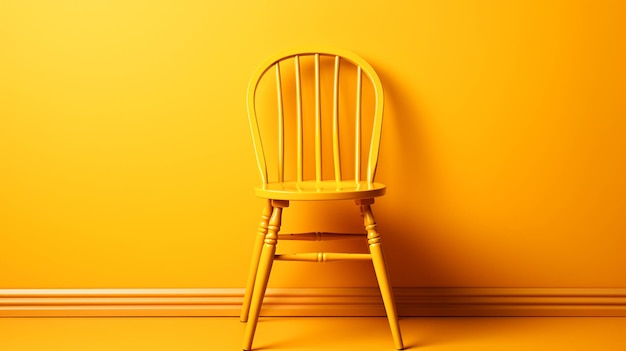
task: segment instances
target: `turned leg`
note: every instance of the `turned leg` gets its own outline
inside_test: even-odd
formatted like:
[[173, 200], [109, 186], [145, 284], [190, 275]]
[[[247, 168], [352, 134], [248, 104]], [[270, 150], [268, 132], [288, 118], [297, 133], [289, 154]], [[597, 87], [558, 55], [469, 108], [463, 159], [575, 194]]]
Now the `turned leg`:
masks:
[[369, 247], [375, 271], [392, 334], [396, 349], [400, 350], [404, 349], [400, 328], [396, 311], [394, 299], [385, 263], [380, 237], [376, 229], [377, 227], [370, 205], [374, 203], [374, 199], [366, 199], [364, 200], [358, 200], [356, 204], [360, 206], [363, 215], [365, 230], [366, 228]]
[[247, 322], [252, 296], [252, 294], [256, 278], [261, 254], [266, 234], [267, 234], [270, 216], [272, 212], [271, 200], [267, 200], [262, 212], [261, 219], [255, 241], [246, 287], [242, 307], [240, 318], [241, 322]]
[[271, 200], [271, 207], [273, 208], [259, 261], [258, 268], [252, 294], [248, 322], [246, 327], [243, 346], [243, 350], [247, 351], [251, 350], [254, 336], [265, 292], [268, 282], [276, 250], [276, 245], [281, 224], [282, 211], [284, 207], [288, 207], [289, 202], [280, 200]]

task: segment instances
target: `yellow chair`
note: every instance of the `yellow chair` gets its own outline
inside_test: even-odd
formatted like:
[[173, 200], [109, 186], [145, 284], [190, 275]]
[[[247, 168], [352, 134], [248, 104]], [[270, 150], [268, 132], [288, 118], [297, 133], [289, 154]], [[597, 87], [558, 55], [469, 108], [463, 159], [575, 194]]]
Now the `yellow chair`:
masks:
[[[379, 152], [383, 113], [383, 89], [379, 78], [373, 69], [365, 60], [346, 50], [316, 47], [287, 51], [274, 56], [263, 62], [251, 78], [247, 94], [247, 104], [249, 119], [262, 185], [255, 189], [256, 195], [267, 200], [256, 239], [240, 320], [247, 323], [243, 348], [250, 351], [270, 273], [274, 260], [301, 261], [372, 260], [396, 349], [404, 349], [393, 297], [379, 235], [371, 207], [375, 198], [385, 194], [385, 185], [374, 182]], [[279, 235], [283, 210], [292, 201], [316, 201], [320, 200], [354, 200], [362, 213], [369, 253], [312, 253], [276, 254], [276, 244], [284, 234]], [[290, 239], [301, 236], [305, 239], [331, 237], [344, 234], [315, 232], [289, 235]], [[267, 94], [273, 95], [273, 102], [268, 104]]]

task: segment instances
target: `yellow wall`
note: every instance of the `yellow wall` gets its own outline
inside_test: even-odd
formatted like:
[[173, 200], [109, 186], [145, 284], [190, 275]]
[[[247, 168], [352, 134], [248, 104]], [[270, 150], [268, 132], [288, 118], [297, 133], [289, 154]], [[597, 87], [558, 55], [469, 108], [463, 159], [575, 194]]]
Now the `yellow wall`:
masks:
[[[253, 196], [252, 188], [258, 181], [243, 101], [247, 80], [259, 61], [277, 50], [309, 42], [344, 47], [364, 56], [379, 72], [386, 89], [386, 120], [378, 180], [389, 185], [388, 195], [376, 203], [377, 219], [384, 236], [395, 286], [530, 287], [626, 287], [626, 241], [626, 161], [624, 142], [626, 131], [626, 34], [624, 1], [497, 1], [329, 1], [78, 1], [6, 1], [0, 3], [0, 288], [242, 287], [262, 202]], [[375, 282], [370, 268], [362, 263], [285, 267], [277, 263], [271, 286], [372, 286]], [[304, 229], [303, 212], [322, 213], [320, 206], [295, 206], [287, 211], [286, 229]], [[345, 214], [357, 212], [351, 205], [336, 205], [325, 223], [326, 227], [358, 225], [359, 220], [345, 221]], [[307, 283], [292, 279], [311, 269]]]

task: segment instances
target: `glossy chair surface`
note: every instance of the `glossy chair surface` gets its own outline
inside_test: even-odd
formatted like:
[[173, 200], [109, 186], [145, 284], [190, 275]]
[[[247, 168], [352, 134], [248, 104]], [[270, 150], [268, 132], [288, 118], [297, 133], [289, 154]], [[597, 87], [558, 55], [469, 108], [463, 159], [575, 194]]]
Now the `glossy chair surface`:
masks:
[[[393, 297], [379, 235], [371, 206], [375, 198], [385, 195], [386, 185], [374, 182], [378, 160], [383, 118], [383, 88], [377, 73], [365, 60], [347, 50], [322, 47], [310, 47], [291, 50], [274, 55], [263, 62], [251, 77], [247, 93], [248, 118], [262, 184], [254, 189], [257, 196], [266, 200], [257, 235], [241, 313], [241, 320], [247, 323], [243, 348], [250, 351], [272, 265], [275, 260], [295, 261], [372, 260], [396, 348], [402, 349], [403, 345]], [[276, 245], [283, 233], [279, 234], [283, 211], [291, 201], [326, 201], [353, 200], [359, 208], [363, 219], [363, 237], [367, 239], [369, 250], [368, 254], [312, 252], [308, 253], [276, 254]], [[345, 233], [321, 233], [315, 232], [290, 234], [289, 239], [331, 238], [340, 237]]]

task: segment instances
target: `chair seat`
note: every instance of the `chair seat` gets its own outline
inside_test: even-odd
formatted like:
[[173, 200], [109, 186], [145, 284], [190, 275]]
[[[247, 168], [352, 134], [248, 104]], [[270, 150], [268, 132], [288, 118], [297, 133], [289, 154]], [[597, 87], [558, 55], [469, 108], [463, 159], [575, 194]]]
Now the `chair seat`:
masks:
[[278, 182], [266, 184], [265, 186], [255, 188], [255, 192], [258, 197], [269, 199], [282, 200], [303, 200], [307, 201], [324, 200], [354, 200], [378, 197], [384, 195], [386, 190], [386, 185], [379, 183], [371, 183], [364, 181], [339, 181], [330, 180], [326, 181]]

